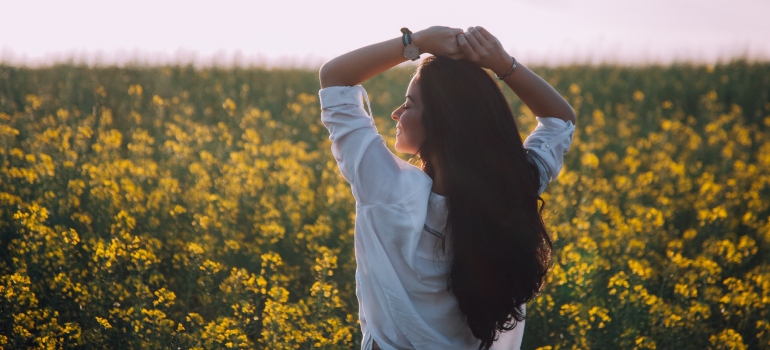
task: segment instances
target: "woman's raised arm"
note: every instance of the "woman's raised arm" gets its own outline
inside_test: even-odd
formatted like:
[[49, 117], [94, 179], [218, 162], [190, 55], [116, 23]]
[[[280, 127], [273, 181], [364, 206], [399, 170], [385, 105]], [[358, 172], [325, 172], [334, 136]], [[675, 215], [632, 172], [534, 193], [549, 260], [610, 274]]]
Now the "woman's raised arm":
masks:
[[[576, 123], [575, 111], [552, 86], [522, 64], [518, 64], [513, 73], [504, 78], [505, 82], [531, 111], [539, 117], [553, 117]], [[493, 71], [498, 77], [507, 74], [513, 65], [513, 57], [506, 52], [497, 38], [492, 35], [485, 29], [481, 27], [471, 27], [464, 34], [458, 35], [458, 42], [466, 60]]]
[[[360, 48], [337, 57], [325, 63], [320, 69], [319, 76], [321, 88], [333, 86], [352, 86], [357, 85], [382, 72], [407, 60], [403, 54], [403, 46], [401, 36], [392, 39]], [[412, 43], [420, 47], [420, 52], [460, 59], [464, 57], [458, 45], [457, 39], [462, 30], [457, 28], [453, 28], [435, 26], [411, 34]]]

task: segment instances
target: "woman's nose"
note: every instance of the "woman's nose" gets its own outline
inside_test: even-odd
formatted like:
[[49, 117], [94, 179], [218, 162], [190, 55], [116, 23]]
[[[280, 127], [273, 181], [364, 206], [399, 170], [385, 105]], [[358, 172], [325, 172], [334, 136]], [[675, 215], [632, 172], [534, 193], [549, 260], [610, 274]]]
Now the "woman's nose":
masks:
[[403, 110], [403, 106], [401, 106], [392, 112], [391, 118], [395, 121], [398, 121], [400, 118], [401, 113], [402, 115]]

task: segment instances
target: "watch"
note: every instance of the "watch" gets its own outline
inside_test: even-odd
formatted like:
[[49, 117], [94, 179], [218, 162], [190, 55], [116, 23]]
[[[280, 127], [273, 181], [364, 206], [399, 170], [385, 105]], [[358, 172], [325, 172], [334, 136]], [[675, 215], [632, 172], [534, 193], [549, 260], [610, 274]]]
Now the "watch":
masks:
[[411, 36], [412, 32], [406, 28], [401, 28], [401, 32], [403, 33], [402, 42], [404, 46], [403, 55], [408, 59], [414, 61], [420, 58], [420, 47], [411, 42]]

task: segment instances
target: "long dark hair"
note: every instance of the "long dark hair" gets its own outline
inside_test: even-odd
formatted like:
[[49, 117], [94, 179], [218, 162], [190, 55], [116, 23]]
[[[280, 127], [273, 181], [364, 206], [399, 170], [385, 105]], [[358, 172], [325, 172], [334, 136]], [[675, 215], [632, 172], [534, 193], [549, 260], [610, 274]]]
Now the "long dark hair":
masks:
[[424, 171], [432, 178], [439, 169], [448, 205], [447, 232], [444, 243], [452, 257], [448, 288], [457, 299], [465, 321], [481, 343], [479, 349], [488, 349], [499, 336], [499, 332], [513, 329], [525, 316], [521, 307], [540, 292], [548, 269], [552, 245], [541, 216], [544, 201], [538, 194], [539, 174], [537, 167], [529, 161], [511, 110], [499, 87], [489, 74], [474, 64], [442, 57], [430, 57], [422, 61], [417, 73], [424, 109], [422, 120], [427, 135], [419, 151]]

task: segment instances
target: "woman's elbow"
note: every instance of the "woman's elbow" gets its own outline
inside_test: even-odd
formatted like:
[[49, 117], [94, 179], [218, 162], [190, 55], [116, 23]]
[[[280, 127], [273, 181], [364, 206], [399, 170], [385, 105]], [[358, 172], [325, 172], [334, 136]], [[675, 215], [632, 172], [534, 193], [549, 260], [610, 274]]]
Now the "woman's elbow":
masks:
[[576, 125], [576, 114], [574, 110], [571, 107], [565, 116], [564, 120], [567, 121], [571, 121], [573, 125]]
[[557, 116], [561, 119], [565, 121], [570, 121], [574, 125], [576, 125], [576, 111], [566, 100], [562, 100], [563, 102], [559, 107]]
[[327, 66], [328, 62], [327, 62], [320, 67], [319, 72], [319, 80], [321, 88], [325, 88], [327, 85], [326, 83], [328, 79], [328, 70]]
[[322, 65], [319, 71], [319, 81], [322, 89], [323, 88], [340, 85], [335, 83], [334, 65], [335, 65], [333, 61], [328, 61]]

